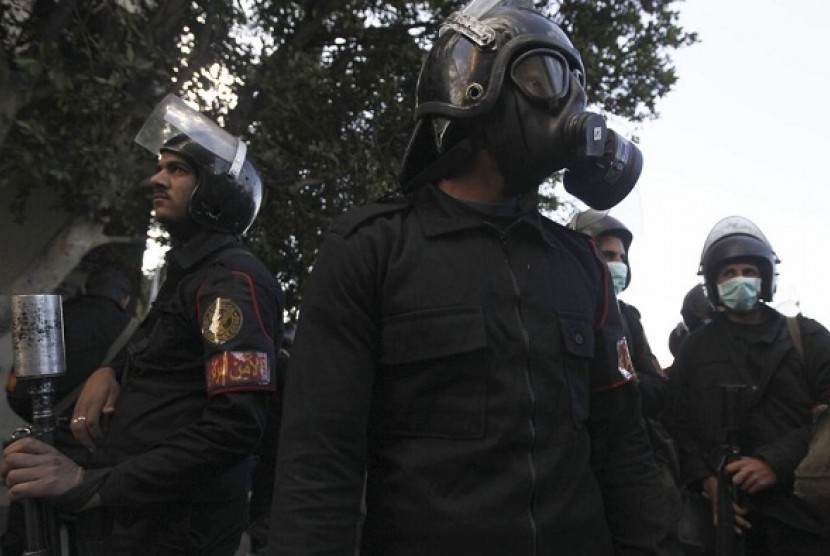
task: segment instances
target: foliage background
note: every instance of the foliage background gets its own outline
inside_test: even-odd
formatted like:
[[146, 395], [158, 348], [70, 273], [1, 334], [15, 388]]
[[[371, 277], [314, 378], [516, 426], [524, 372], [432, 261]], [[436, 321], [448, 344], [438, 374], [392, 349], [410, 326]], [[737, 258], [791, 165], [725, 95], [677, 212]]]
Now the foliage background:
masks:
[[[168, 92], [179, 94], [247, 140], [269, 187], [261, 215], [246, 237], [249, 244], [278, 275], [289, 295], [289, 309], [293, 316], [327, 222], [351, 206], [366, 202], [396, 188], [397, 170], [413, 124], [414, 91], [420, 64], [439, 23], [462, 3], [444, 0], [409, 2], [390, 0], [225, 1], [151, 0], [0, 0], [0, 188], [12, 193], [11, 210], [21, 220], [33, 189], [48, 187], [56, 204], [74, 216], [64, 233], [85, 236], [89, 241], [63, 257], [42, 256], [18, 280], [33, 291], [50, 291], [89, 252], [104, 245], [145, 237], [151, 208], [141, 178], [148, 175], [155, 161], [131, 141], [154, 105]], [[654, 103], [670, 91], [676, 80], [670, 54], [676, 49], [696, 42], [696, 35], [679, 27], [676, 0], [560, 0], [536, 5], [560, 24], [581, 52], [587, 68], [589, 101], [602, 112], [637, 123], [657, 116]], [[125, 253], [117, 248], [110, 257]]]

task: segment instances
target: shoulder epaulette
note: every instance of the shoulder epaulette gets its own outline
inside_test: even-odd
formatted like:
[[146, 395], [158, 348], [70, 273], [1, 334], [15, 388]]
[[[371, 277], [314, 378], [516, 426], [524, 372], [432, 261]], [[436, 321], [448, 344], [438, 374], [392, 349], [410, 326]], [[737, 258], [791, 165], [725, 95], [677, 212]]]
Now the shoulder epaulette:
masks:
[[575, 238], [581, 241], [590, 243], [592, 240], [591, 236], [579, 231], [573, 229], [568, 226], [555, 222], [548, 218], [549, 224], [550, 226], [554, 226], [558, 228], [563, 231], [566, 235], [570, 237]]
[[621, 307], [625, 307], [634, 315], [635, 315], [637, 319], [642, 319], [642, 316], [639, 310], [634, 306], [629, 304], [622, 301], [619, 302]]
[[405, 210], [411, 205], [411, 198], [402, 196], [394, 197], [387, 196], [378, 201], [352, 209], [335, 219], [328, 230], [344, 237], [347, 237], [353, 233], [359, 228], [371, 222], [377, 218]]

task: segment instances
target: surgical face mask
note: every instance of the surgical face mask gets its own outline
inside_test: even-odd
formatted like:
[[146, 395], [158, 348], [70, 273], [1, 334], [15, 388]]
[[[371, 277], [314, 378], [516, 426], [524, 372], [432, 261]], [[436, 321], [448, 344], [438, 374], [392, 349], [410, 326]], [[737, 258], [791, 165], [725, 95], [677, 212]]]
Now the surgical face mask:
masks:
[[761, 286], [761, 277], [749, 277], [739, 276], [725, 281], [717, 285], [719, 297], [725, 306], [733, 311], [740, 313], [748, 313], [755, 309], [759, 300], [759, 294]]
[[625, 289], [628, 276], [628, 268], [625, 263], [616, 261], [609, 261], [607, 264], [612, 280], [615, 293], [617, 296]]

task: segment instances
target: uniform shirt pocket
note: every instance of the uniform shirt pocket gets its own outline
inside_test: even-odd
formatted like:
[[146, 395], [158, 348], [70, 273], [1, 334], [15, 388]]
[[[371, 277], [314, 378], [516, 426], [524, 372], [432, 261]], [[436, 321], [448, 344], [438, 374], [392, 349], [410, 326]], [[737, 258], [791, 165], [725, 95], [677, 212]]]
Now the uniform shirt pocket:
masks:
[[184, 316], [184, 310], [174, 299], [158, 300], [152, 308], [150, 314], [140, 328], [140, 333], [130, 340], [128, 351], [131, 358], [131, 367], [135, 363], [141, 369], [172, 370], [187, 368], [201, 368], [203, 364], [201, 346], [193, 332], [192, 326]]
[[480, 438], [485, 434], [487, 373], [485, 354], [487, 344], [483, 313], [480, 307], [453, 306], [420, 310], [392, 316], [384, 319], [382, 328], [380, 366], [375, 385], [375, 406], [383, 415], [377, 420], [388, 433], [399, 435], [444, 438]]
[[580, 425], [588, 419], [590, 411], [590, 364], [594, 357], [595, 350], [594, 333], [592, 323], [577, 315], [560, 315], [560, 323], [564, 353], [564, 368], [570, 396], [572, 417], [576, 425]]

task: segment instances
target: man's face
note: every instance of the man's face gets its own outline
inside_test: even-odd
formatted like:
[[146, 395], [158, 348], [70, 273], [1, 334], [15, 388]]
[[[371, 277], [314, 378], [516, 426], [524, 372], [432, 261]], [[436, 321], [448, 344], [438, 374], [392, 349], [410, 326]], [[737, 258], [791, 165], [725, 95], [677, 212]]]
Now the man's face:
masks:
[[598, 247], [606, 262], [625, 262], [625, 257], [626, 253], [625, 248], [621, 239], [615, 236], [605, 236], [599, 240]]
[[728, 280], [739, 276], [748, 277], [760, 277], [760, 272], [758, 267], [752, 264], [746, 263], [732, 263], [723, 267], [718, 273], [716, 279], [716, 283], [720, 284]]
[[153, 189], [152, 200], [156, 218], [161, 223], [166, 225], [180, 223], [186, 221], [188, 217], [188, 207], [191, 196], [197, 184], [197, 176], [194, 168], [179, 155], [169, 152], [163, 152], [159, 160], [157, 173], [150, 178]]

